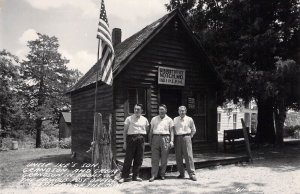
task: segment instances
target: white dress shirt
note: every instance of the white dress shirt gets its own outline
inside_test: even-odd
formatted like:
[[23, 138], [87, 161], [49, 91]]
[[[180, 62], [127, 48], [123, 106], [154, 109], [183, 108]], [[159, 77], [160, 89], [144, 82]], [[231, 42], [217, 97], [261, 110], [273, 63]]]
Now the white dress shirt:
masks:
[[174, 119], [175, 135], [181, 135], [188, 134], [192, 134], [192, 135], [196, 133], [196, 130], [194, 122], [192, 118], [188, 116], [184, 116], [182, 119], [179, 115], [178, 117], [175, 117]]
[[169, 116], [165, 115], [164, 118], [161, 118], [158, 114], [158, 116], [153, 117], [150, 123], [151, 124], [152, 134], [158, 134], [165, 135], [169, 135], [172, 128], [174, 126], [173, 121]]
[[145, 134], [146, 136], [147, 132], [146, 129], [149, 125], [148, 119], [143, 116], [142, 115], [138, 117], [134, 114], [128, 117], [127, 117], [124, 123], [124, 124], [129, 126], [127, 134], [129, 135], [140, 134]]

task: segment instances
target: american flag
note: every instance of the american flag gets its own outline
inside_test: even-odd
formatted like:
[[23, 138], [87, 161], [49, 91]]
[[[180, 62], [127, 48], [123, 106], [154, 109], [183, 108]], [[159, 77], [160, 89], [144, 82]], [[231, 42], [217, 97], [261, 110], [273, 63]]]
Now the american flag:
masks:
[[101, 43], [102, 52], [101, 53], [101, 60], [97, 61], [100, 63], [100, 71], [101, 81], [102, 81], [110, 85], [112, 85], [113, 78], [112, 71], [112, 65], [114, 57], [114, 51], [112, 43], [112, 40], [110, 32], [109, 27], [107, 16], [104, 3], [104, 0], [101, 0], [101, 5], [100, 16], [99, 20], [98, 27], [97, 37]]

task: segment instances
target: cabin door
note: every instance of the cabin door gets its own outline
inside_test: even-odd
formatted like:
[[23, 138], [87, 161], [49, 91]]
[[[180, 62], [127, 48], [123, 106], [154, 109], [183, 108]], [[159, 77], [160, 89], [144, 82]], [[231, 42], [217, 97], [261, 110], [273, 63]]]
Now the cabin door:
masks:
[[182, 91], [178, 89], [160, 89], [160, 104], [165, 104], [167, 107], [167, 115], [173, 119], [174, 119], [174, 117], [178, 116], [178, 107], [181, 105], [182, 101]]
[[207, 115], [207, 105], [206, 103], [207, 101], [205, 93], [197, 92], [192, 96], [193, 97], [188, 98], [188, 111], [187, 115], [193, 116], [191, 117], [193, 118], [196, 128], [196, 133], [193, 138], [193, 142], [198, 142], [207, 141]]

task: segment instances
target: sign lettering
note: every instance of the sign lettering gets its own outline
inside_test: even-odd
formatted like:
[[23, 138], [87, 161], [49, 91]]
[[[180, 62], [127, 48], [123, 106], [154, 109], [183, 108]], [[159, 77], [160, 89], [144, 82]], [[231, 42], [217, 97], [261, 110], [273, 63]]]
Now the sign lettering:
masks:
[[163, 67], [159, 67], [158, 74], [158, 84], [172, 85], [185, 86], [185, 70], [181, 69], [171, 68]]

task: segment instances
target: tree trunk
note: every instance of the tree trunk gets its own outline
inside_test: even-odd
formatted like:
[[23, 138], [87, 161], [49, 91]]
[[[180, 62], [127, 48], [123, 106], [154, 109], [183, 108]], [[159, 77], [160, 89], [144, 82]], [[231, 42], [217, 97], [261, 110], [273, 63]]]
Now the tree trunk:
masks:
[[3, 107], [1, 107], [0, 118], [1, 116], [0, 121], [1, 130], [6, 130], [7, 124], [5, 116], [6, 117], [7, 116], [6, 109], [3, 105]]
[[257, 132], [256, 139], [257, 143], [263, 144], [264, 143], [269, 143], [274, 144], [275, 142], [275, 132], [273, 118], [273, 110], [274, 102], [272, 98], [267, 98], [269, 99], [258, 99], [257, 104], [258, 108], [258, 112], [257, 121], [258, 122], [257, 127]]
[[42, 124], [42, 120], [41, 118], [37, 118], [36, 121], [36, 127], [35, 125], [36, 131], [36, 148], [40, 148], [41, 146], [41, 138]]
[[[40, 84], [38, 94], [38, 104], [37, 104], [39, 108], [38, 107], [38, 111], [41, 111], [42, 107], [43, 105], [44, 107], [45, 99], [44, 80], [44, 76], [42, 75], [40, 79]], [[36, 127], [35, 125], [36, 131], [36, 148], [40, 148], [41, 146], [41, 139], [42, 123], [42, 119], [39, 115], [36, 120]], [[41, 112], [37, 113], [40, 114], [40, 113]]]
[[284, 99], [280, 99], [277, 105], [276, 109], [274, 109], [275, 128], [276, 136], [276, 142], [275, 142], [277, 146], [282, 146], [283, 144], [283, 131], [284, 123], [286, 116], [286, 111], [284, 101]]

